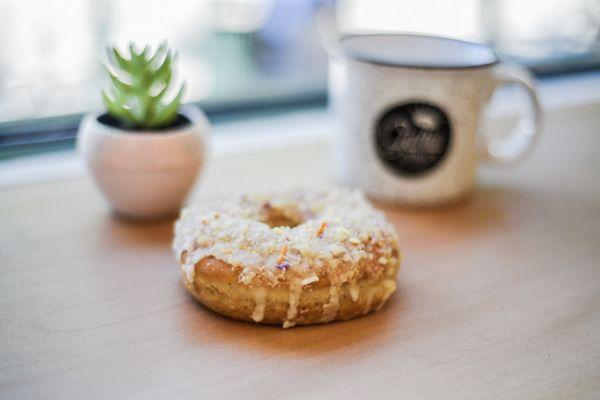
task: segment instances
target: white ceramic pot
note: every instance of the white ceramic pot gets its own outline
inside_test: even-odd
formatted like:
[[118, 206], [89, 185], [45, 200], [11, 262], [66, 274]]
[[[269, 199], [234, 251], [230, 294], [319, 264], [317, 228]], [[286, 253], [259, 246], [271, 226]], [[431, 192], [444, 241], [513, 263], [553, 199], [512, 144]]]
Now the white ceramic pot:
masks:
[[176, 213], [192, 188], [205, 159], [206, 140], [210, 126], [206, 117], [198, 108], [187, 106], [182, 108], [181, 113], [191, 121], [189, 124], [171, 129], [165, 129], [154, 131], [136, 131], [119, 129], [100, 122], [98, 118], [101, 114], [95, 113], [86, 115], [79, 128], [77, 144], [78, 150], [82, 154], [97, 185], [116, 212], [121, 215], [134, 218], [158, 218]]

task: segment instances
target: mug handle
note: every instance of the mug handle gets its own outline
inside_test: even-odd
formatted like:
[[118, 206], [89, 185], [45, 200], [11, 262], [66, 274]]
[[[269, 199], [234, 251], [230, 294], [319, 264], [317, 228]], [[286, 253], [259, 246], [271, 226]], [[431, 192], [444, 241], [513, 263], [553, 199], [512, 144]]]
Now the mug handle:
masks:
[[527, 93], [530, 105], [530, 110], [520, 117], [519, 121], [512, 131], [505, 136], [494, 138], [482, 137], [482, 145], [480, 151], [482, 160], [497, 164], [502, 164], [513, 163], [520, 160], [532, 149], [538, 138], [541, 130], [541, 107], [537, 95], [533, 76], [524, 68], [517, 65], [503, 63], [493, 69], [493, 91], [505, 85], [512, 84], [516, 84]]

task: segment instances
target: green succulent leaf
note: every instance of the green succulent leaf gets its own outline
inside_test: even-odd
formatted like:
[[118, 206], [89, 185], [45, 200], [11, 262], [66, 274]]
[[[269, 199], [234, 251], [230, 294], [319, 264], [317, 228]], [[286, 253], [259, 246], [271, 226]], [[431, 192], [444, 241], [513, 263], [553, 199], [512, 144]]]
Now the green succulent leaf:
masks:
[[116, 64], [120, 68], [124, 70], [126, 70], [127, 69], [129, 64], [129, 60], [125, 59], [116, 48], [107, 48], [107, 51], [109, 59], [113, 65]]
[[135, 88], [131, 85], [123, 81], [118, 77], [106, 66], [105, 67], [106, 73], [107, 73], [111, 81], [115, 88], [121, 92], [128, 93], [133, 92]]
[[101, 93], [103, 101], [110, 114], [114, 117], [120, 119], [126, 119], [127, 116], [123, 107], [115, 101], [107, 94], [105, 90], [102, 90]]
[[157, 128], [167, 126], [172, 123], [176, 119], [178, 110], [180, 106], [183, 95], [185, 91], [185, 85], [183, 84], [180, 88], [177, 94], [171, 102], [167, 104], [163, 104], [159, 102], [155, 113], [149, 122], [150, 127]]
[[173, 123], [177, 117], [186, 85], [181, 86], [175, 96], [169, 101], [165, 101], [165, 95], [171, 92], [171, 87], [173, 75], [172, 69], [176, 56], [169, 48], [166, 42], [162, 42], [153, 53], [150, 46], [145, 46], [142, 50], [138, 51], [133, 43], [129, 43], [129, 53], [126, 57], [115, 48], [107, 48], [108, 62], [105, 68], [110, 84], [108, 90], [102, 90], [102, 98], [108, 112], [113, 117], [121, 121], [124, 125], [138, 129], [149, 129], [165, 127]]
[[169, 50], [168, 45], [166, 41], [163, 41], [159, 46], [157, 50], [154, 55], [150, 58], [149, 63], [149, 64], [153, 65], [157, 64], [159, 60], [167, 56], [166, 55], [166, 54]]

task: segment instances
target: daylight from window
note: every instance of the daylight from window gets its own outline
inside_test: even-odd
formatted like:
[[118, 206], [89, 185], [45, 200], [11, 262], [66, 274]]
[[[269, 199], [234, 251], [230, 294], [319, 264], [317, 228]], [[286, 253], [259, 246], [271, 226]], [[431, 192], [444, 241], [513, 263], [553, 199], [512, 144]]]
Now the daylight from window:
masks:
[[588, 67], [596, 65], [599, 59], [600, 2], [596, 0], [551, 1], [479, 0], [437, 1], [433, 0], [400, 2], [375, 0], [227, 0], [165, 1], [155, 0], [57, 0], [50, 2], [0, 0], [0, 36], [9, 39], [0, 41], [0, 136], [3, 123], [78, 114], [102, 106], [98, 88], [105, 84], [101, 65], [106, 56], [104, 49], [109, 45], [126, 46], [130, 41], [157, 45], [165, 39], [178, 53], [179, 79], [185, 78], [188, 83], [185, 101], [201, 101], [210, 111], [210, 105], [224, 108], [249, 102], [277, 103], [282, 100], [316, 98], [325, 94], [327, 74], [327, 53], [323, 44], [332, 36], [348, 33], [382, 31], [424, 32], [492, 43], [503, 56], [516, 58], [528, 65], [573, 68], [583, 63]]

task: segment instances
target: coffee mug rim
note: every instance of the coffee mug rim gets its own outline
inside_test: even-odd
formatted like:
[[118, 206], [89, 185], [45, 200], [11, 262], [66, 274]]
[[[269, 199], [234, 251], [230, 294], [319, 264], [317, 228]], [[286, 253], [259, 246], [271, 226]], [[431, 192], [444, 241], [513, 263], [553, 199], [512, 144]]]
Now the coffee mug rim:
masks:
[[[501, 61], [493, 48], [486, 44], [448, 37], [442, 36], [424, 34], [410, 33], [368, 33], [366, 34], [349, 34], [341, 36], [338, 40], [337, 53], [348, 59], [375, 65], [387, 66], [391, 67], [426, 70], [441, 70], [445, 71], [452, 70], [468, 70], [488, 68], [497, 64]], [[388, 61], [345, 50], [340, 44], [348, 40], [359, 37], [414, 37], [432, 39], [463, 44], [464, 45], [474, 46], [487, 48], [492, 54], [494, 59], [489, 62], [477, 64], [452, 64], [446, 65], [408, 64]]]

